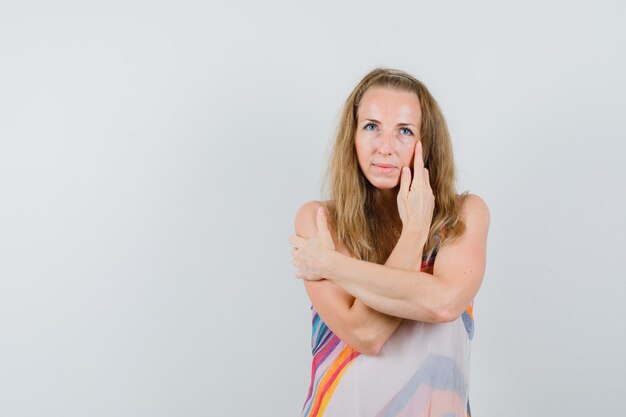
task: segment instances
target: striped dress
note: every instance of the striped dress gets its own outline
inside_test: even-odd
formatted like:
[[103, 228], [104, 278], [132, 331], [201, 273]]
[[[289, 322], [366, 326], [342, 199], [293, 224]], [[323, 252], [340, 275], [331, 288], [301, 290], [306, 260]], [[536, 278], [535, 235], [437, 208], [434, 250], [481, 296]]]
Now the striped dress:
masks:
[[[301, 415], [307, 417], [458, 417], [471, 416], [469, 400], [469, 381], [470, 349], [474, 326], [472, 309], [473, 301], [459, 318], [449, 323], [429, 323], [404, 319], [377, 355], [365, 355], [351, 348], [338, 338], [326, 325], [312, 306], [312, 338], [311, 343], [313, 359], [310, 384]], [[429, 257], [422, 260], [422, 271], [432, 273], [437, 250]]]

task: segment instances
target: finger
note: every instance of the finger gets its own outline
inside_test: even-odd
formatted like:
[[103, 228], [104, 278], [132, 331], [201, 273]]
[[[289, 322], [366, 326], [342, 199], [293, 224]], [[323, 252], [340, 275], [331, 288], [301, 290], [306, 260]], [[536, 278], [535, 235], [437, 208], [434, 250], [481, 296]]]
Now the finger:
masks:
[[296, 235], [291, 235], [289, 238], [289, 242], [293, 245], [297, 247], [299, 247], [303, 244], [304, 240], [304, 239]]
[[423, 141], [419, 140], [416, 142], [414, 156], [414, 170], [416, 170], [420, 169], [424, 167], [423, 158], [423, 151], [422, 142]]
[[407, 166], [403, 166], [401, 170], [400, 183], [400, 195], [404, 196], [408, 193], [411, 180], [411, 175], [410, 168]]
[[293, 256], [296, 257], [294, 256], [298, 253], [298, 249], [294, 247], [294, 248], [291, 249], [292, 256]]
[[318, 236], [321, 236], [326, 234], [329, 233], [328, 228], [327, 221], [323, 207], [319, 207], [317, 211], [317, 217], [316, 219], [318, 231]]
[[414, 162], [414, 173], [410, 188], [412, 191], [415, 187], [419, 187], [421, 176], [415, 173], [420, 173], [423, 168], [422, 145], [421, 140], [418, 140], [415, 147]]
[[429, 173], [428, 169], [425, 169], [425, 183], [430, 191], [430, 193], [433, 197], [434, 196], [434, 192], [431, 185], [430, 186]]
[[428, 169], [425, 169], [425, 178], [424, 180], [427, 188], [430, 190], [431, 194], [435, 195], [434, 194], [434, 191], [432, 186], [430, 182], [430, 178], [429, 171]]

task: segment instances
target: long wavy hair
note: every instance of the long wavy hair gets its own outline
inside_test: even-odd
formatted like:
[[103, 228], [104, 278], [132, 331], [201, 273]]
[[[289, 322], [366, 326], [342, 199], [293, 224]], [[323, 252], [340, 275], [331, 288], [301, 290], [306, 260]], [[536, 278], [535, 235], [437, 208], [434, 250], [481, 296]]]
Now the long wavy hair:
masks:
[[[435, 199], [435, 206], [427, 240], [422, 252], [430, 257], [435, 249], [458, 238], [466, 229], [460, 215], [460, 208], [467, 191], [457, 196], [455, 185], [456, 178], [451, 140], [444, 117], [437, 103], [423, 83], [404, 71], [386, 68], [376, 68], [365, 75], [351, 93], [344, 105], [337, 128], [324, 183], [329, 200], [324, 202], [329, 226], [341, 243], [358, 259], [384, 264], [398, 241], [402, 228], [402, 224], [396, 204], [390, 205], [383, 200], [382, 191], [373, 186], [364, 175], [359, 165], [355, 145], [355, 137], [359, 105], [364, 94], [370, 87], [381, 87], [416, 93], [419, 100], [422, 116], [420, 131], [423, 151], [424, 165], [428, 170], [430, 183]], [[394, 190], [399, 193], [399, 184]]]

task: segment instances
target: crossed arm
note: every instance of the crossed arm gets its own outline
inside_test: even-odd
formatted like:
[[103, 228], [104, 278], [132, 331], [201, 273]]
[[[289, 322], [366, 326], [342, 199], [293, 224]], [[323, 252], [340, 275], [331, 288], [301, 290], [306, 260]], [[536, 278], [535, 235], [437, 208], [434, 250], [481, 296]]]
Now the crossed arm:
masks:
[[[431, 322], [445, 322], [455, 320], [471, 302], [480, 287], [485, 270], [487, 233], [489, 224], [489, 212], [487, 206], [478, 196], [470, 195], [464, 200], [462, 215], [466, 224], [466, 231], [459, 239], [439, 249], [432, 275], [418, 270], [421, 259], [421, 248], [416, 248], [414, 239], [404, 233], [385, 265], [381, 265], [352, 258], [333, 250], [324, 257], [323, 276], [324, 280], [314, 281], [305, 280], [305, 286], [316, 309], [333, 332], [348, 344], [364, 353], [375, 354], [393, 333], [403, 318]], [[343, 290], [343, 302], [350, 302], [345, 296], [346, 291], [355, 299], [346, 312], [335, 302], [341, 298], [337, 286]], [[315, 225], [309, 223], [309, 230], [304, 231], [304, 235], [296, 231], [299, 236], [315, 235]], [[328, 295], [334, 292], [335, 299]]]
[[[304, 280], [304, 284], [308, 294], [316, 310], [326, 324], [340, 339], [359, 352], [366, 354], [376, 354], [401, 323], [402, 317], [392, 316], [376, 310], [353, 296], [336, 283], [327, 279], [314, 281]], [[421, 266], [422, 248], [416, 247], [417, 238], [404, 231], [385, 264], [387, 266], [409, 270], [419, 270]], [[303, 237], [311, 237], [317, 234], [316, 218], [316, 209], [322, 205], [318, 202], [313, 201], [304, 205], [297, 214], [295, 225], [297, 235]]]

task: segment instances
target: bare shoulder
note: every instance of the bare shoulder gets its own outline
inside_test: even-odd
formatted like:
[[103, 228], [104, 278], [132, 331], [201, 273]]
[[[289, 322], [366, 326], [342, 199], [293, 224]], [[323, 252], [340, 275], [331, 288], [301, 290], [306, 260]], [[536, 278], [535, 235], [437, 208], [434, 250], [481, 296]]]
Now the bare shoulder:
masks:
[[316, 215], [317, 209], [324, 206], [322, 201], [313, 200], [305, 203], [298, 209], [295, 219], [295, 230], [297, 235], [303, 237], [310, 237], [317, 234]]
[[461, 207], [461, 215], [464, 221], [467, 223], [475, 224], [476, 223], [488, 226], [490, 221], [490, 211], [485, 201], [479, 196], [475, 194], [468, 194], [463, 200]]
[[485, 247], [490, 224], [490, 211], [485, 201], [479, 196], [475, 194], [468, 194], [456, 197], [461, 200], [460, 216], [465, 226], [463, 233], [450, 243], [452, 245], [459, 245], [468, 244], [472, 245], [477, 244]]

